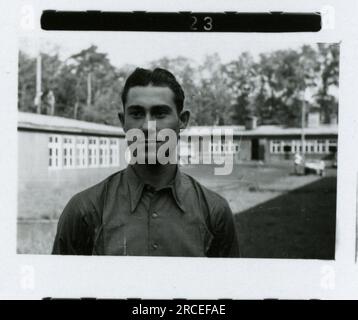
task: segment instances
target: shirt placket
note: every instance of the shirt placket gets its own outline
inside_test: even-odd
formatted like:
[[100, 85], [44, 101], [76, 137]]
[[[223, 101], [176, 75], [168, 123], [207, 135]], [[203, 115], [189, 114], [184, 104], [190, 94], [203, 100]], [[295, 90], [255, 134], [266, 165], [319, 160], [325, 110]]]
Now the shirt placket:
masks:
[[155, 231], [158, 229], [158, 225], [160, 217], [158, 210], [158, 203], [160, 191], [155, 191], [153, 187], [148, 187], [146, 188], [150, 195], [150, 203], [148, 213], [148, 251], [149, 255], [159, 255], [160, 249], [160, 239], [158, 239], [158, 233]]

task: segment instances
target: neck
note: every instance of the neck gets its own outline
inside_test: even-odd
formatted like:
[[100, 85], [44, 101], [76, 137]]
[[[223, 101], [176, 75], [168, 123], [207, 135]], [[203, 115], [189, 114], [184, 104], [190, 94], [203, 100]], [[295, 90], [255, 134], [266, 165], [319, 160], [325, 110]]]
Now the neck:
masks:
[[158, 164], [154, 165], [142, 164], [136, 164], [132, 166], [138, 176], [142, 179], [145, 184], [151, 185], [156, 188], [159, 188], [164, 186], [174, 179], [176, 172], [177, 168], [177, 164], [172, 164], [162, 165]]

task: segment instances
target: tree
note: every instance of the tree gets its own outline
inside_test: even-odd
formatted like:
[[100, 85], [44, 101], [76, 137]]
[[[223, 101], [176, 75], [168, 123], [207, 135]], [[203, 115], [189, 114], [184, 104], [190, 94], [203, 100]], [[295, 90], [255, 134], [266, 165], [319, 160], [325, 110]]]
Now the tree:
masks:
[[257, 72], [259, 75], [259, 90], [255, 98], [255, 103], [258, 107], [258, 115], [262, 123], [278, 124], [290, 126], [296, 126], [300, 125], [301, 113], [303, 98], [303, 93], [306, 88], [316, 86], [318, 77], [317, 68], [317, 53], [311, 46], [304, 46], [297, 50], [281, 50], [275, 51], [269, 54], [261, 54], [257, 67]]
[[[31, 57], [30, 57], [21, 51], [19, 53], [19, 74], [18, 79], [19, 83], [18, 98], [18, 106], [19, 110], [27, 112], [36, 112], [36, 108], [34, 104], [34, 100], [36, 95], [36, 59]], [[51, 111], [47, 102], [51, 94], [50, 93], [58, 92], [61, 78], [61, 71], [63, 67], [63, 63], [57, 54], [52, 55], [43, 53], [41, 53], [42, 67], [42, 71], [41, 75], [42, 81], [42, 89], [41, 87], [42, 94], [41, 98], [44, 103], [42, 103], [41, 113], [50, 115]]]
[[120, 125], [118, 117], [118, 111], [122, 108], [121, 98], [121, 94], [124, 82], [128, 74], [122, 70], [111, 70], [115, 72], [113, 73], [109, 72], [103, 75], [96, 78], [95, 86], [94, 103], [91, 109], [86, 109], [83, 115], [84, 120], [103, 123], [113, 125]]
[[36, 92], [35, 84], [36, 82], [36, 59], [30, 57], [25, 53], [19, 50], [19, 61], [18, 68], [19, 66], [18, 75], [18, 110], [26, 112], [36, 112], [36, 109], [34, 105], [34, 100]]
[[[52, 111], [51, 104], [49, 100], [52, 99], [50, 96], [52, 96], [57, 87], [59, 79], [59, 75], [61, 71], [63, 63], [60, 59], [57, 53], [52, 55], [44, 53], [41, 54], [42, 66], [42, 72], [41, 76], [42, 80], [42, 90], [41, 101], [42, 99], [41, 108], [41, 114], [55, 114], [55, 104]], [[56, 100], [54, 95], [53, 99]]]
[[[81, 103], [86, 106], [87, 112], [91, 112], [93, 101], [94, 92], [99, 89], [99, 84], [105, 85], [101, 81], [105, 77], [110, 78], [115, 72], [113, 67], [110, 63], [106, 54], [97, 52], [97, 46], [92, 45], [87, 49], [83, 50], [77, 54], [72, 55], [69, 60], [72, 65], [72, 68], [75, 72], [77, 80], [76, 86], [77, 98], [74, 108], [74, 115], [77, 117], [79, 107]], [[82, 97], [80, 91], [83, 91], [84, 86], [86, 89], [86, 102], [80, 100]]]
[[[262, 124], [275, 124], [291, 126], [300, 125], [303, 99], [302, 94], [306, 88], [310, 89], [312, 98], [308, 103], [309, 108], [313, 106], [320, 108], [323, 122], [330, 122], [332, 114], [337, 116], [338, 106], [337, 96], [339, 69], [339, 44], [319, 44], [315, 46], [304, 45], [299, 49], [278, 50], [262, 54], [255, 60], [248, 51], [240, 54], [238, 58], [228, 63], [222, 63], [218, 54], [209, 55], [199, 64], [189, 58], [181, 56], [173, 58], [164, 57], [149, 63], [150, 68], [161, 67], [167, 69], [173, 73], [185, 91], [185, 108], [191, 110], [191, 125], [202, 125], [243, 124], [247, 116], [256, 115]], [[121, 106], [121, 94], [125, 80], [135, 67], [130, 65], [124, 65], [119, 68], [113, 66], [105, 53], [98, 52], [97, 46], [91, 46], [65, 60], [61, 60], [56, 52], [42, 54], [42, 89], [44, 98], [51, 98], [56, 101], [56, 109], [52, 111], [46, 110], [46, 101], [42, 104], [44, 108], [43, 113], [54, 113], [62, 116], [96, 122], [119, 125], [117, 114]], [[35, 59], [20, 51], [19, 58], [18, 109], [27, 112], [37, 112], [34, 105], [36, 72], [36, 63]]]
[[332, 114], [338, 116], [338, 100], [336, 95], [332, 94], [332, 91], [338, 90], [339, 68], [339, 44], [327, 44], [319, 43], [318, 46], [319, 62], [321, 77], [321, 85], [316, 96], [316, 101], [321, 107], [323, 119], [323, 123], [330, 123]]
[[55, 89], [56, 105], [56, 114], [62, 116], [70, 118], [78, 118], [78, 109], [79, 101], [85, 99], [85, 95], [83, 91], [80, 90], [80, 83], [77, 78], [75, 66], [68, 63], [64, 63], [61, 69], [57, 78], [57, 84]]
[[255, 109], [254, 98], [257, 79], [256, 66], [252, 56], [248, 52], [244, 52], [235, 60], [223, 66], [222, 68], [228, 95], [231, 98], [229, 103], [231, 106], [231, 114], [232, 122], [236, 124], [244, 124], [246, 117], [256, 113]]
[[[207, 55], [198, 69], [199, 75], [200, 76], [199, 89], [200, 94], [195, 102], [198, 111], [197, 116], [197, 123], [204, 125], [217, 125], [230, 122], [231, 121], [229, 112], [232, 98], [231, 98], [224, 75], [223, 65], [218, 54], [216, 53], [211, 55]], [[206, 119], [202, 116], [206, 114]]]

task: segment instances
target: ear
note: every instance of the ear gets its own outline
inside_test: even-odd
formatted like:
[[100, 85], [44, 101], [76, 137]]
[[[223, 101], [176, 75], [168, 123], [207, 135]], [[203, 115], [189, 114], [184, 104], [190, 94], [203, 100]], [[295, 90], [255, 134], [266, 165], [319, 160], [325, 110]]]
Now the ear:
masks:
[[179, 116], [180, 125], [180, 129], [185, 129], [187, 127], [190, 117], [190, 111], [186, 110], [184, 111], [182, 111]]
[[125, 121], [124, 120], [124, 112], [120, 111], [119, 113], [118, 111], [118, 117], [123, 128], [124, 128]]

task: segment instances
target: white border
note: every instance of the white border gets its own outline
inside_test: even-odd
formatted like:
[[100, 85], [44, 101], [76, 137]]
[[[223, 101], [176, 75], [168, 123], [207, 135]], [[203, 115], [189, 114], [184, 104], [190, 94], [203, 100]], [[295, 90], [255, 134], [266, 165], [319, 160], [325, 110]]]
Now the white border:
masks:
[[[1, 102], [0, 113], [0, 169], [2, 180], [0, 191], [1, 214], [0, 233], [0, 298], [84, 297], [119, 298], [242, 298], [358, 298], [358, 268], [355, 262], [355, 226], [357, 154], [357, 118], [356, 103], [358, 62], [356, 29], [357, 1], [269, 1], [207, 1], [103, 1], [99, 2], [89, 1], [74, 2], [66, 1], [50, 1], [48, 7], [44, 1], [19, 1], [12, 5], [1, 1], [2, 23], [0, 39], [4, 39], [0, 47]], [[327, 4], [335, 7], [335, 29], [325, 29], [318, 33], [292, 34], [240, 34], [240, 38], [274, 41], [283, 40], [302, 40], [322, 42], [341, 42], [339, 129], [338, 184], [336, 261], [263, 259], [204, 259], [196, 258], [72, 257], [29, 255], [16, 255], [17, 177], [17, 102], [17, 38], [20, 33], [18, 22], [23, 5], [34, 5], [36, 15], [43, 9], [54, 8], [61, 10], [96, 10], [197, 11], [287, 11], [295, 12], [318, 11]]]

